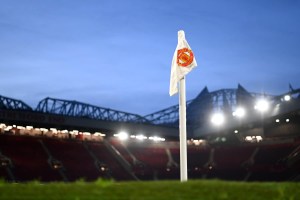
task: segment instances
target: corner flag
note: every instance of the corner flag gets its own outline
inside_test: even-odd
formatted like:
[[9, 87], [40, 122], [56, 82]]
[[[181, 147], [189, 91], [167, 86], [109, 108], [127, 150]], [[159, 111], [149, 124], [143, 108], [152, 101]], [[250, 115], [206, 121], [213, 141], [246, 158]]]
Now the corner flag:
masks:
[[183, 30], [179, 30], [181, 31], [178, 31], [178, 43], [173, 57], [171, 69], [170, 83], [170, 87], [169, 91], [170, 97], [178, 92], [178, 82], [186, 75], [195, 67], [197, 66], [197, 63], [192, 50], [191, 49], [188, 43], [185, 38], [185, 34]]
[[184, 31], [180, 30], [178, 33], [178, 43], [173, 57], [171, 69], [170, 86], [169, 94], [172, 96], [178, 92], [178, 81], [180, 86], [179, 93], [179, 128], [180, 150], [180, 176], [181, 182], [188, 181], [187, 164], [187, 143], [186, 112], [186, 102], [185, 81], [185, 77], [193, 68], [197, 66], [196, 59], [195, 61], [194, 55], [190, 47], [185, 38]]

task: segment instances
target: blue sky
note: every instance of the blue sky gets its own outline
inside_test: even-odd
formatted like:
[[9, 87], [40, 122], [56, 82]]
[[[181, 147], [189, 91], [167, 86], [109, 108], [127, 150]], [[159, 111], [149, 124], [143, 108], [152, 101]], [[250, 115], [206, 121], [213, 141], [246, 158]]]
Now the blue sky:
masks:
[[0, 95], [21, 99], [34, 108], [42, 98], [49, 97], [80, 101], [104, 107], [145, 115], [178, 103], [178, 96], [168, 97], [171, 62], [177, 43], [177, 31], [182, 28], [199, 64], [187, 77], [187, 99], [193, 99], [206, 85], [210, 91], [226, 88], [236, 88], [239, 83], [252, 92], [264, 92], [272, 94], [280, 94], [288, 91], [289, 82], [296, 88], [300, 88], [300, 0], [255, 0], [251, 1], [233, 0], [213, 0], [209, 1], [199, 0], [94, 0], [0, 0]]

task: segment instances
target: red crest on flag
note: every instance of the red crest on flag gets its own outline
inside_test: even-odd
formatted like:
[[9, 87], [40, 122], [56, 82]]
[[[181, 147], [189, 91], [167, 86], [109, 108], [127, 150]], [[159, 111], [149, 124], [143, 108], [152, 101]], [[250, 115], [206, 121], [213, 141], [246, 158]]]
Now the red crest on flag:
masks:
[[177, 62], [178, 66], [185, 67], [189, 66], [193, 61], [194, 57], [194, 55], [191, 49], [185, 48], [181, 49], [180, 48], [177, 52]]

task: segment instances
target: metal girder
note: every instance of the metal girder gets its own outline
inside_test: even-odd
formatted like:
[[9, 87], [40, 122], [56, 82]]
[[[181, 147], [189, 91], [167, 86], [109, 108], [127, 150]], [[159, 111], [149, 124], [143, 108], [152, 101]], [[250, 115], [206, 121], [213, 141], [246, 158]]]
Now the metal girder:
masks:
[[[157, 125], [161, 124], [171, 126], [178, 126], [179, 115], [178, 108], [179, 110], [179, 105], [175, 105], [165, 109], [149, 114], [143, 117], [145, 118], [150, 122], [153, 124], [157, 124]], [[192, 100], [190, 100], [186, 102], [186, 106], [188, 107]]]
[[10, 98], [3, 96], [0, 95], [0, 108], [3, 109], [20, 110], [30, 110], [31, 112], [32, 108], [22, 101], [11, 98]]
[[225, 107], [227, 109], [233, 109], [234, 106], [235, 108], [236, 102], [236, 97], [237, 89], [221, 89], [223, 90], [218, 90], [210, 93], [210, 94], [212, 101], [213, 109], [216, 110], [221, 110]]
[[178, 121], [179, 117], [178, 108], [179, 110], [179, 105], [175, 105], [170, 107], [148, 115], [144, 116], [144, 118], [145, 118], [151, 122], [151, 123], [156, 124], [162, 124], [167, 125], [167, 124], [171, 125], [175, 122]]
[[64, 100], [51, 98], [48, 97], [39, 102], [38, 107], [37, 105], [36, 111], [41, 112], [55, 114], [70, 116], [77, 117], [82, 117], [86, 118], [103, 120], [112, 121], [124, 122], [145, 123], [149, 123], [149, 121], [140, 115], [119, 111], [107, 108], [100, 107], [84, 103], [75, 101]]
[[[214, 110], [218, 110], [225, 105], [227, 106], [231, 106], [236, 104], [236, 89], [228, 89], [218, 90], [210, 93], [204, 89], [199, 96], [194, 99], [187, 101], [187, 109], [191, 113], [195, 112], [195, 109], [201, 109], [208, 108], [211, 103]], [[170, 125], [174, 124], [174, 126], [178, 126], [179, 115], [178, 110], [179, 112], [179, 105], [176, 105], [145, 116], [143, 116], [153, 123], [156, 124]], [[190, 106], [190, 105], [194, 107], [191, 111]], [[189, 115], [189, 113], [186, 114]], [[189, 118], [189, 116], [186, 117]]]
[[[73, 101], [50, 98], [49, 97], [40, 101], [35, 111], [47, 113], [86, 118], [122, 122], [144, 123], [168, 126], [178, 127], [179, 113], [179, 106], [175, 105], [167, 108], [147, 115], [143, 117], [139, 115], [115, 110], [91, 105], [89, 104]], [[276, 96], [257, 93], [250, 93], [239, 84], [237, 89], [224, 89], [211, 92], [205, 87], [196, 98], [187, 101], [187, 126], [196, 124], [200, 125], [207, 115], [212, 111], [226, 111], [231, 112], [239, 105], [249, 105], [254, 103], [255, 98], [260, 97], [264, 97], [274, 102], [278, 101], [282, 101], [282, 97], [285, 95], [290, 95], [295, 99], [300, 99], [300, 89], [294, 89], [290, 86], [290, 91], [284, 94]], [[6, 97], [0, 95], [0, 109], [25, 110], [33, 110], [32, 108], [22, 101]]]
[[[211, 92], [205, 87], [199, 95], [194, 99], [187, 101], [187, 123], [195, 123], [191, 121], [199, 121], [200, 124], [199, 119], [205, 119], [205, 115], [209, 114], [207, 110], [216, 111], [225, 111], [232, 112], [236, 107], [238, 103], [240, 96], [246, 96], [246, 98], [253, 98], [259, 96], [264, 96], [269, 98], [273, 98], [274, 96], [263, 94], [253, 93], [249, 93], [241, 86], [239, 84], [237, 89], [223, 89]], [[144, 117], [154, 124], [178, 126], [179, 115], [178, 111], [180, 106], [176, 105], [156, 112], [145, 116]]]

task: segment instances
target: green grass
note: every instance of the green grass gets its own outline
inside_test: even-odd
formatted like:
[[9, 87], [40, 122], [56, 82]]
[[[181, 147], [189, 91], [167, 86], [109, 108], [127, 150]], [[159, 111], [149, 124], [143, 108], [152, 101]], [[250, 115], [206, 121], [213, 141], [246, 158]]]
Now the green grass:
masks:
[[194, 180], [182, 183], [179, 181], [160, 181], [138, 182], [118, 182], [98, 180], [98, 181], [87, 183], [83, 181], [79, 181], [72, 183], [42, 183], [38, 182], [20, 183], [10, 183], [0, 182], [0, 199], [18, 199], [23, 200], [30, 199], [34, 200], [39, 199], [47, 200], [51, 199], [60, 200], [58, 199], [71, 200], [93, 199], [102, 200], [151, 200], [195, 200], [199, 199], [208, 200], [239, 200], [237, 199], [246, 200], [300, 200], [300, 183], [294, 183], [288, 182], [278, 183], [270, 182], [264, 183], [254, 182], [250, 183], [244, 182], [230, 182], [214, 180]]

